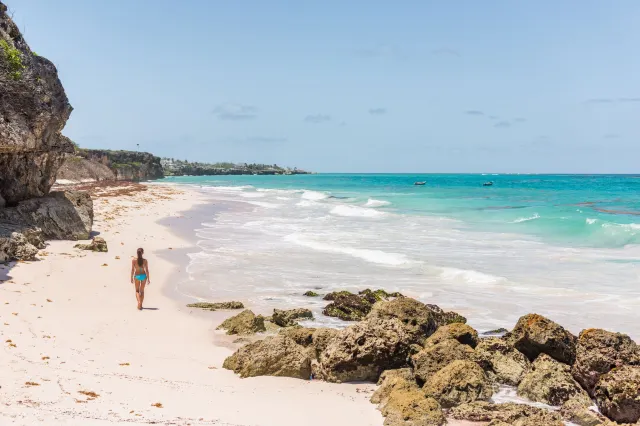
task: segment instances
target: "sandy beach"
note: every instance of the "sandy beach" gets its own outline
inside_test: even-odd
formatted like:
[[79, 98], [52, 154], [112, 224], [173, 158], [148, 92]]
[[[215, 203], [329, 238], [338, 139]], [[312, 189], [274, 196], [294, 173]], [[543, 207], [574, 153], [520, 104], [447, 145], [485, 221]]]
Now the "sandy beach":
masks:
[[[95, 221], [93, 230], [108, 242], [109, 253], [96, 253], [74, 249], [73, 241], [52, 241], [39, 255], [39, 261], [4, 265], [0, 271], [0, 336], [2, 343], [0, 354], [0, 423], [4, 425], [100, 425], [110, 423], [193, 425], [324, 425], [329, 424], [382, 425], [382, 416], [368, 400], [375, 386], [370, 384], [331, 384], [322, 382], [270, 377], [242, 379], [221, 368], [223, 360], [232, 353], [232, 348], [214, 344], [217, 325], [233, 312], [196, 312], [170, 296], [171, 278], [182, 272], [191, 242], [162, 223], [188, 220], [190, 209], [206, 202], [205, 196], [190, 188], [161, 185], [150, 185], [129, 190], [102, 188], [94, 192]], [[151, 280], [145, 295], [145, 310], [137, 311], [133, 287], [129, 280], [130, 261], [137, 247], [143, 247], [150, 264]]]

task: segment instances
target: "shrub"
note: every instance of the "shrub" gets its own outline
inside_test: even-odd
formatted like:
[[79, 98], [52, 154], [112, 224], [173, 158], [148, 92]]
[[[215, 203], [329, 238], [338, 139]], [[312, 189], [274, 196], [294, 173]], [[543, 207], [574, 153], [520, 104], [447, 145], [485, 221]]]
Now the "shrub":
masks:
[[6, 60], [8, 64], [11, 77], [15, 80], [19, 80], [22, 76], [22, 71], [25, 67], [22, 62], [21, 55], [19, 50], [12, 46], [5, 40], [0, 40], [0, 47]]

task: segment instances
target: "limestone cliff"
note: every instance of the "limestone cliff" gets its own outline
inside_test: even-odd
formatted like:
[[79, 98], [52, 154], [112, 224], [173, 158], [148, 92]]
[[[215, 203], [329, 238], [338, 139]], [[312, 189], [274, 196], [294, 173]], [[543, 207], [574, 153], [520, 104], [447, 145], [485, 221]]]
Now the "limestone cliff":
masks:
[[8, 205], [13, 205], [22, 200], [47, 194], [55, 181], [57, 171], [67, 154], [73, 152], [73, 144], [61, 132], [72, 110], [53, 63], [31, 51], [15, 24], [7, 14], [7, 6], [0, 1], [0, 199], [4, 199]]
[[[106, 166], [114, 173], [115, 180], [126, 181], [139, 181], [159, 179], [164, 177], [163, 169], [159, 158], [149, 153], [143, 152], [117, 150], [78, 149], [77, 155], [96, 164], [93, 168], [98, 169], [100, 164]], [[74, 160], [70, 159], [65, 166], [71, 168]], [[65, 179], [65, 175], [63, 174], [58, 176], [59, 179]]]

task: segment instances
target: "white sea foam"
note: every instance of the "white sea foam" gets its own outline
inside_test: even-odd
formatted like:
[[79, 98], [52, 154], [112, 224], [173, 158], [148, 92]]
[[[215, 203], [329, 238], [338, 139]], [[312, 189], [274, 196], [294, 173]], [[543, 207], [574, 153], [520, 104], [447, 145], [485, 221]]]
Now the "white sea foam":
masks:
[[322, 192], [307, 190], [305, 190], [302, 195], [301, 197], [306, 200], [316, 201], [326, 199], [329, 197], [329, 194]]
[[291, 242], [314, 250], [331, 253], [344, 254], [348, 255], [373, 263], [390, 266], [399, 266], [410, 262], [405, 255], [396, 253], [390, 253], [379, 250], [373, 250], [339, 246], [316, 241], [298, 234], [290, 234], [285, 237], [285, 241]]
[[252, 192], [243, 192], [239, 194], [239, 195], [244, 198], [264, 198], [266, 195], [262, 193]]
[[520, 223], [538, 219], [541, 217], [537, 214], [539, 213], [534, 213], [534, 215], [527, 217], [522, 217], [515, 220], [510, 223]]
[[453, 281], [461, 281], [472, 284], [486, 285], [499, 283], [500, 281], [504, 281], [504, 278], [484, 273], [478, 271], [444, 267], [440, 275], [442, 279]]
[[243, 186], [208, 186], [202, 187], [209, 190], [219, 192], [231, 192], [242, 191], [247, 189], [251, 189], [254, 187], [250, 185], [245, 185]]
[[274, 209], [278, 208], [282, 206], [281, 204], [272, 203], [268, 202], [256, 201], [247, 201], [249, 204], [265, 208]]
[[366, 208], [356, 206], [344, 205], [337, 205], [329, 212], [334, 215], [348, 217], [377, 217], [382, 216], [386, 213]]
[[587, 218], [586, 221], [587, 224], [590, 225], [594, 224], [599, 220], [592, 218]]
[[370, 198], [365, 205], [367, 207], [373, 207], [371, 208], [386, 206], [391, 204], [390, 202], [382, 200], [372, 199]]

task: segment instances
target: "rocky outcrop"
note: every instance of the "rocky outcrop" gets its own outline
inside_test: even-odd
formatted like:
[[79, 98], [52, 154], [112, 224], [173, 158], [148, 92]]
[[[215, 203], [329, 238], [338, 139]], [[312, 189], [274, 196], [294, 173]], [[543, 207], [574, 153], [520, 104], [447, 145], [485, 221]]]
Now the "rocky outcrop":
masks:
[[422, 344], [426, 338], [432, 335], [438, 327], [438, 319], [435, 313], [424, 304], [414, 299], [408, 298], [398, 298], [392, 301], [376, 303], [367, 318], [392, 319], [397, 319], [403, 324], [405, 329], [411, 334], [416, 342]]
[[197, 308], [205, 310], [213, 311], [220, 310], [227, 310], [244, 309], [244, 305], [240, 302], [236, 301], [232, 301], [228, 302], [201, 302], [189, 304], [188, 303], [187, 307]]
[[592, 408], [592, 404], [591, 401], [586, 401], [582, 398], [575, 398], [569, 400], [563, 404], [560, 410], [560, 413], [563, 419], [579, 426], [617, 426], [618, 424], [610, 420]]
[[516, 386], [520, 383], [524, 375], [529, 369], [531, 364], [526, 356], [500, 338], [487, 338], [481, 339], [475, 351], [474, 358], [479, 365], [485, 370], [490, 378], [499, 383]]
[[[165, 177], [160, 162], [160, 158], [146, 152], [101, 150], [93, 149], [77, 149], [77, 155], [82, 158], [108, 167], [114, 174], [115, 180], [124, 181], [140, 181], [158, 179]], [[71, 167], [72, 163], [67, 165]]]
[[57, 172], [56, 184], [60, 185], [87, 182], [110, 181], [116, 181], [116, 174], [107, 166], [101, 163], [87, 159], [77, 155], [72, 155], [67, 158]]
[[475, 362], [469, 361], [457, 360], [449, 364], [430, 377], [429, 381], [425, 383], [423, 390], [426, 395], [435, 399], [445, 408], [453, 407], [463, 403], [473, 402], [479, 400], [487, 400], [492, 396], [493, 392], [492, 385], [484, 372]]
[[609, 373], [601, 376], [594, 389], [594, 396], [598, 407], [602, 413], [611, 419], [619, 423], [634, 423], [640, 421], [640, 366], [625, 366], [611, 370]]
[[65, 192], [53, 192], [45, 197], [26, 200], [19, 203], [16, 207], [0, 209], [0, 223], [19, 225], [30, 228], [38, 228], [43, 239], [67, 239], [72, 240], [89, 239], [93, 221], [93, 202], [87, 193], [71, 191]]
[[0, 208], [0, 261], [17, 260], [33, 260], [38, 250], [45, 247], [44, 239], [68, 239], [73, 240], [88, 239], [91, 231], [93, 220], [93, 204], [89, 195], [81, 192], [53, 192], [47, 196], [21, 201], [16, 207]]
[[263, 316], [257, 316], [250, 310], [244, 310], [243, 312], [224, 321], [217, 329], [224, 329], [228, 335], [243, 334], [253, 334], [266, 331]]
[[436, 344], [428, 345], [419, 352], [411, 357], [411, 361], [416, 379], [422, 383], [429, 382], [433, 375], [454, 361], [459, 360], [471, 360], [474, 355], [474, 351], [470, 346], [461, 344], [456, 339], [448, 339]]
[[547, 404], [555, 406], [559, 406], [571, 399], [583, 399], [587, 404], [590, 400], [588, 395], [572, 377], [570, 371], [570, 367], [555, 360], [546, 354], [541, 354], [534, 362], [530, 370], [523, 378], [517, 389], [518, 395], [525, 397], [533, 401]]
[[46, 195], [55, 181], [57, 171], [67, 155], [75, 150], [72, 141], [60, 134], [72, 110], [54, 65], [47, 59], [32, 52], [15, 24], [7, 13], [7, 6], [0, 2], [0, 197], [9, 207], [27, 199]]
[[513, 346], [528, 357], [532, 361], [536, 359], [541, 353], [545, 353], [558, 361], [571, 365], [575, 361], [576, 353], [576, 337], [561, 326], [554, 322], [540, 315], [534, 314], [529, 314], [520, 318], [513, 330], [505, 335], [505, 339], [507, 343]]
[[341, 294], [331, 296], [332, 302], [325, 307], [323, 311], [324, 315], [341, 319], [345, 321], [358, 321], [363, 319], [372, 309], [372, 304], [364, 298], [360, 296], [352, 294]]
[[391, 392], [386, 403], [381, 408], [381, 413], [385, 417], [384, 426], [440, 426], [446, 424], [446, 420], [441, 408], [437, 401], [432, 398], [426, 398], [421, 391], [413, 389], [398, 389]]
[[582, 331], [578, 338], [575, 363], [572, 369], [573, 376], [591, 395], [597, 382], [602, 375], [608, 373], [611, 369], [628, 365], [640, 365], [640, 348], [629, 336], [600, 329], [588, 329]]
[[106, 241], [101, 237], [94, 237], [91, 242], [92, 243], [86, 244], [77, 244], [73, 247], [83, 250], [98, 252], [108, 252], [108, 247]]
[[563, 426], [564, 424], [558, 414], [544, 409], [523, 404], [509, 403], [497, 404], [481, 401], [477, 401], [452, 408], [450, 414], [454, 419], [476, 422], [492, 422], [491, 425], [505, 424], [515, 426]]
[[456, 339], [459, 343], [467, 345], [474, 349], [477, 345], [479, 340], [477, 331], [468, 325], [463, 323], [454, 323], [442, 326], [438, 328], [434, 334], [427, 339], [426, 345], [434, 345], [448, 339]]
[[280, 329], [279, 334], [290, 338], [300, 345], [304, 347], [309, 347], [313, 345], [314, 341], [313, 336], [316, 330], [317, 329], [312, 328], [298, 327], [288, 327]]
[[320, 295], [317, 293], [312, 291], [308, 291], [303, 294], [303, 295], [309, 297], [317, 297]]
[[302, 319], [313, 319], [313, 314], [309, 309], [303, 308], [297, 308], [299, 309], [283, 310], [274, 309], [271, 321], [277, 325], [281, 327], [289, 327], [297, 325], [297, 320]]
[[231, 370], [243, 377], [266, 376], [277, 376], [309, 379], [311, 375], [311, 359], [309, 350], [298, 344], [292, 339], [283, 335], [276, 335], [250, 344], [241, 348], [223, 362], [223, 368]]
[[332, 382], [369, 381], [377, 381], [381, 373], [385, 370], [405, 367], [412, 348], [413, 339], [404, 326], [398, 319], [372, 318], [349, 327], [341, 331], [334, 337], [330, 339], [325, 350], [320, 353], [318, 361], [314, 366], [314, 372], [317, 377]]

